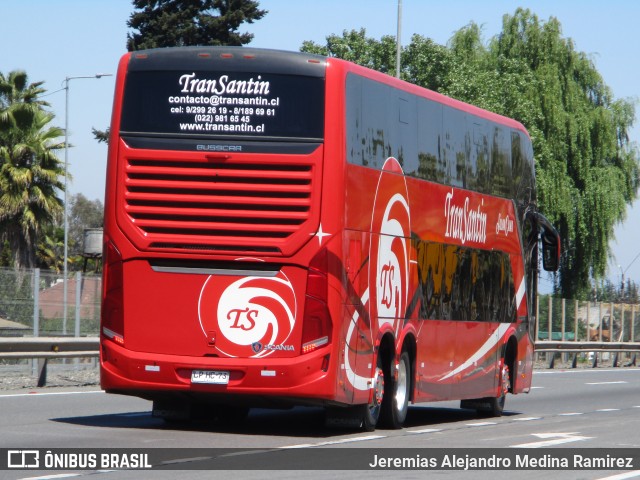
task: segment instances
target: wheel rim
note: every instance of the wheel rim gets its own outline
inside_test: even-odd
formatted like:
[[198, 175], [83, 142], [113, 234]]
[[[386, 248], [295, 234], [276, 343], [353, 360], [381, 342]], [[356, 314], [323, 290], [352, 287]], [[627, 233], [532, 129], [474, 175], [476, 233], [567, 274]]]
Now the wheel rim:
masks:
[[382, 369], [378, 367], [375, 372], [373, 393], [371, 402], [369, 407], [372, 417], [376, 417], [380, 409], [383, 400], [384, 394], [384, 373]]
[[397, 378], [396, 387], [395, 397], [396, 401], [396, 407], [399, 412], [403, 412], [407, 399], [408, 385], [407, 366], [405, 361], [401, 360], [398, 366]]
[[503, 364], [501, 372], [501, 392], [502, 396], [506, 395], [509, 391], [511, 387], [510, 374], [509, 368], [507, 364]]

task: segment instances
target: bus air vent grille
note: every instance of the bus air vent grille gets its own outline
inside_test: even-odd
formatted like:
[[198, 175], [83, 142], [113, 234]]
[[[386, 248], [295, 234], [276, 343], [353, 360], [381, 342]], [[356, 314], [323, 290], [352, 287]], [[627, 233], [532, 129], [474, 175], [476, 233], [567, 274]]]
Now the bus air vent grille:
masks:
[[159, 250], [188, 250], [237, 253], [245, 252], [281, 254], [284, 246], [292, 236], [300, 235], [311, 215], [314, 166], [312, 162], [291, 164], [282, 162], [264, 163], [235, 162], [228, 160], [163, 160], [139, 158], [127, 158], [125, 175], [125, 213], [131, 223], [146, 240], [148, 248]]

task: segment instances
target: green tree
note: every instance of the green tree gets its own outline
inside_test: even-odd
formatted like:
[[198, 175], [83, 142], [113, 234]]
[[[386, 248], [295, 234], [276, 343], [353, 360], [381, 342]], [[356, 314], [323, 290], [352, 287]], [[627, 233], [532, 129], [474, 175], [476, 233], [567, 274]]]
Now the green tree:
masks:
[[0, 271], [4, 267], [11, 267], [13, 263], [12, 258], [13, 258], [8, 240], [4, 240], [4, 241], [0, 250]]
[[15, 70], [6, 75], [0, 72], [0, 135], [6, 143], [11, 134], [17, 132], [21, 129], [29, 128], [37, 111], [38, 111], [49, 104], [39, 98], [46, 90], [41, 87], [44, 82], [29, 83], [27, 73], [21, 70]]
[[536, 156], [540, 206], [560, 231], [564, 244], [564, 256], [558, 279], [560, 292], [569, 298], [585, 297], [590, 289], [590, 279], [605, 276], [614, 226], [624, 219], [626, 208], [637, 196], [640, 174], [638, 150], [630, 144], [627, 132], [634, 123], [635, 107], [630, 101], [615, 98], [587, 54], [576, 51], [572, 40], [563, 38], [559, 21], [553, 17], [544, 23], [528, 10], [518, 9], [513, 16], [504, 15], [502, 33], [491, 41], [489, 52], [494, 68], [499, 66], [502, 58], [518, 60], [525, 81], [517, 96], [527, 103], [527, 112], [506, 104], [501, 112], [522, 121], [532, 134]]
[[[36, 254], [36, 267], [43, 269], [54, 271], [59, 274], [64, 268], [64, 228], [60, 226], [51, 224], [47, 224], [41, 231], [39, 237]], [[72, 259], [68, 259], [70, 264]]]
[[23, 271], [18, 272], [12, 269], [0, 267], [0, 318], [2, 318], [20, 323], [26, 326], [32, 326], [33, 322], [33, 315], [32, 276], [27, 274]]
[[[132, 0], [136, 11], [130, 15], [127, 25], [135, 31], [127, 33], [127, 50], [132, 51], [151, 48], [186, 46], [221, 46], [225, 45], [239, 46], [249, 43], [253, 38], [253, 34], [237, 32], [242, 23], [251, 23], [262, 18], [269, 11], [259, 9], [259, 2], [252, 0]], [[100, 143], [108, 143], [109, 129], [103, 131], [94, 128], [92, 131], [96, 140]]]
[[409, 45], [401, 51], [401, 78], [411, 83], [425, 87], [439, 92], [444, 90], [449, 82], [449, 73], [453, 67], [454, 58], [450, 50], [444, 46], [437, 44], [432, 40], [420, 35], [414, 34]]
[[304, 41], [301, 50], [310, 53], [339, 58], [373, 69], [390, 74], [394, 74], [395, 70], [396, 46], [394, 36], [383, 36], [380, 41], [366, 37], [366, 29], [344, 31], [342, 37], [335, 35], [329, 35], [326, 39], [326, 45], [320, 45], [310, 41]]
[[127, 34], [127, 49], [131, 51], [151, 48], [196, 45], [244, 45], [252, 40], [253, 34], [237, 32], [240, 25], [246, 22], [251, 23], [262, 18], [268, 11], [258, 9], [258, 2], [251, 0], [133, 0], [133, 4], [137, 11], [132, 14], [127, 24], [135, 31]]
[[18, 268], [29, 268], [35, 266], [39, 235], [46, 226], [54, 223], [62, 210], [62, 202], [58, 195], [63, 186], [64, 168], [55, 153], [65, 145], [56, 140], [64, 134], [61, 129], [49, 125], [55, 115], [44, 110], [45, 103], [38, 99], [45, 90], [41, 88], [42, 82], [29, 84], [25, 72], [17, 71], [5, 76], [0, 74], [0, 242], [7, 245], [13, 257], [13, 267]]
[[95, 128], [92, 128], [92, 132], [94, 136], [94, 137], [98, 142], [99, 143], [104, 143], [108, 144], [109, 138], [109, 130], [108, 128], [104, 131], [99, 130]]
[[[483, 41], [480, 27], [472, 23], [455, 32], [446, 48], [415, 34], [409, 45], [403, 49], [401, 77], [408, 81], [478, 106], [516, 119], [524, 124], [532, 137], [537, 171], [539, 207], [558, 228], [563, 240], [563, 258], [556, 286], [562, 295], [571, 298], [585, 298], [589, 293], [592, 278], [601, 278], [605, 275], [614, 225], [624, 219], [626, 208], [636, 198], [640, 181], [640, 167], [638, 149], [629, 142], [628, 132], [635, 119], [635, 106], [630, 100], [616, 99], [587, 55], [576, 51], [572, 40], [563, 38], [559, 21], [553, 17], [544, 23], [528, 10], [518, 9], [513, 16], [504, 15], [502, 32], [487, 43]], [[344, 32], [342, 37], [329, 36], [325, 46], [304, 41], [301, 50], [343, 58], [385, 72], [392, 72], [388, 36], [379, 41], [367, 37], [364, 30]]]
[[84, 230], [92, 228], [100, 228], [103, 226], [104, 210], [103, 203], [99, 200], [90, 200], [80, 193], [73, 196], [70, 203], [69, 228], [70, 251], [74, 255], [81, 255], [82, 253], [84, 238]]

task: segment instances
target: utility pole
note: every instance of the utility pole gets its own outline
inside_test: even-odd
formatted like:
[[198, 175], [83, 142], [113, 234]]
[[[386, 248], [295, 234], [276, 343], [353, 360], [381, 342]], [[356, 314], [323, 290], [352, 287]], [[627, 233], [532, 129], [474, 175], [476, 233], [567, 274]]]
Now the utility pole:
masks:
[[396, 77], [400, 79], [400, 69], [401, 47], [401, 29], [402, 7], [402, 0], [398, 0], [397, 26], [396, 51]]

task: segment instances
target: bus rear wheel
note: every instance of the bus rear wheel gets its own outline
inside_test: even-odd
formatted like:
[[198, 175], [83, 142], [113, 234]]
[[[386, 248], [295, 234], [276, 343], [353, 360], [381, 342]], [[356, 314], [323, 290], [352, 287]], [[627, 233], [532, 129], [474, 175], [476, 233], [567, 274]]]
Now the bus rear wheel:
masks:
[[501, 359], [500, 374], [500, 390], [498, 396], [494, 397], [490, 397], [461, 401], [461, 408], [470, 409], [475, 409], [478, 413], [486, 416], [495, 417], [502, 416], [504, 409], [506, 398], [506, 394], [511, 390], [511, 371], [508, 363], [506, 363], [504, 358]]
[[408, 406], [411, 390], [411, 364], [410, 355], [406, 350], [401, 355], [395, 373], [393, 361], [381, 351], [378, 356], [370, 393], [370, 399], [368, 403], [345, 408], [335, 407], [327, 409], [326, 425], [330, 427], [338, 427], [357, 428], [367, 431], [374, 431], [379, 422], [384, 427], [396, 429], [402, 428], [408, 412]]
[[510, 374], [509, 366], [503, 358], [501, 363], [502, 363], [500, 371], [500, 392], [499, 396], [490, 399], [489, 406], [485, 413], [495, 417], [502, 415], [506, 399], [506, 395], [509, 391], [511, 387]]
[[339, 428], [358, 429], [369, 432], [374, 431], [380, 418], [385, 394], [385, 386], [387, 379], [380, 355], [378, 356], [376, 368], [373, 374], [373, 380], [371, 388], [369, 392], [370, 398], [369, 403], [345, 407], [328, 407], [326, 410], [325, 425], [330, 428]]
[[385, 395], [385, 386], [387, 382], [384, 369], [382, 365], [381, 357], [379, 354], [376, 369], [373, 379], [373, 384], [371, 394], [371, 398], [368, 404], [361, 406], [362, 422], [361, 426], [364, 431], [374, 431], [379, 420], [383, 406]]
[[400, 357], [395, 374], [389, 374], [389, 380], [385, 386], [386, 388], [382, 408], [382, 417], [381, 421], [383, 425], [389, 428], [396, 429], [402, 428], [407, 415], [410, 395], [411, 377], [411, 368], [410, 357], [407, 351], [403, 351]]

